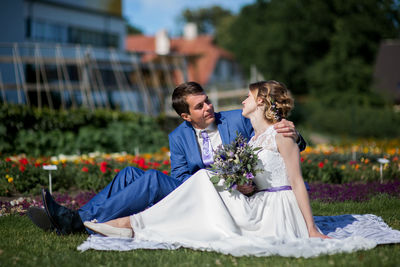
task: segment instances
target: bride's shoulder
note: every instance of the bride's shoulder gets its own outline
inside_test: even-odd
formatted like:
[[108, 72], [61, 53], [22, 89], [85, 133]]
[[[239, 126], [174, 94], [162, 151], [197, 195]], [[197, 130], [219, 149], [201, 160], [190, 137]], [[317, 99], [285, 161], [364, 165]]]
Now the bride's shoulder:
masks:
[[284, 135], [280, 133], [276, 133], [275, 138], [276, 143], [279, 151], [280, 150], [283, 148], [287, 148], [292, 146], [296, 146], [296, 144], [293, 139], [294, 138], [284, 136]]

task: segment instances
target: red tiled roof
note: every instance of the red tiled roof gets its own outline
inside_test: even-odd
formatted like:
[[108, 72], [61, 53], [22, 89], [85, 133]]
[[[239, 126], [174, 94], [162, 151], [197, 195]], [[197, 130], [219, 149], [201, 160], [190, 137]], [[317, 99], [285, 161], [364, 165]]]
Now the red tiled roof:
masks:
[[[179, 53], [188, 56], [197, 56], [195, 63], [189, 62], [188, 67], [188, 79], [191, 81], [195, 81], [203, 85], [206, 85], [211, 77], [217, 62], [221, 58], [232, 60], [233, 58], [232, 54], [225, 50], [217, 46], [213, 42], [213, 37], [209, 35], [199, 35], [196, 39], [190, 40], [179, 38], [171, 39], [170, 47], [170, 51]], [[125, 45], [127, 50], [139, 52], [155, 52], [155, 37], [151, 36], [137, 35], [127, 36]], [[144, 60], [153, 60], [157, 56], [151, 55], [147, 55]]]

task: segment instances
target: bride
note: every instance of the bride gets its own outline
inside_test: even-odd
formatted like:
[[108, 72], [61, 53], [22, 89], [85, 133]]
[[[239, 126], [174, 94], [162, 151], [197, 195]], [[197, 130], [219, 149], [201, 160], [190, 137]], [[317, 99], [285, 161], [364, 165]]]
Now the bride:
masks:
[[247, 255], [265, 256], [269, 255], [302, 256], [306, 257], [372, 248], [376, 245], [373, 241], [359, 237], [352, 237], [345, 240], [333, 239], [321, 233], [314, 221], [306, 188], [301, 174], [299, 150], [293, 139], [278, 134], [273, 128], [273, 124], [286, 117], [293, 107], [293, 100], [290, 93], [284, 84], [275, 81], [251, 83], [247, 97], [243, 102], [243, 115], [250, 119], [255, 132], [249, 143], [252, 147], [261, 147], [259, 154], [259, 167], [263, 170], [253, 178], [257, 191], [252, 196], [248, 197], [235, 190], [231, 192], [224, 190], [222, 184], [215, 187], [209, 179], [215, 174], [207, 170], [201, 170], [196, 173], [181, 186], [155, 205], [140, 213], [102, 223], [94, 221], [83, 223], [86, 227], [102, 235], [112, 237], [134, 237], [135, 248], [156, 248], [173, 249], [184, 247], [200, 250], [215, 251], [236, 256]]

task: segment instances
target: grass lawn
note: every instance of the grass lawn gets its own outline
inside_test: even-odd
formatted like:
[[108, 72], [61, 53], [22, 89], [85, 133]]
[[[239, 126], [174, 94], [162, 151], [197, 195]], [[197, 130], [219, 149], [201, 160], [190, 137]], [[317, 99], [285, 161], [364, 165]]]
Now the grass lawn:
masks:
[[[124, 252], [107, 252], [90, 250], [82, 253], [76, 249], [88, 236], [82, 235], [58, 236], [54, 233], [45, 233], [31, 223], [27, 216], [12, 215], [0, 217], [0, 266], [96, 266], [400, 266], [400, 244], [379, 246], [369, 251], [361, 251], [349, 254], [340, 254], [307, 259], [301, 258], [267, 257], [242, 257], [238, 258], [215, 253], [194, 251], [186, 249], [180, 249], [176, 251], [152, 250], [140, 250]], [[400, 199], [383, 195], [361, 203], [352, 202], [332, 203], [312, 202], [313, 211], [315, 215], [364, 214], [371, 213], [380, 216], [394, 229], [400, 229]]]

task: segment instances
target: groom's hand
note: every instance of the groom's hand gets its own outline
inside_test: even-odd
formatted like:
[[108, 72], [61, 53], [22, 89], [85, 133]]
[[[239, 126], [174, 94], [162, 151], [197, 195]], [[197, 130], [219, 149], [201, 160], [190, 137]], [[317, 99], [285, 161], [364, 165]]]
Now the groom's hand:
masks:
[[282, 120], [274, 125], [274, 127], [277, 132], [282, 134], [283, 136], [293, 138], [293, 140], [297, 143], [299, 140], [299, 135], [294, 126], [293, 122], [289, 121], [285, 119], [282, 119]]
[[236, 189], [241, 193], [247, 196], [251, 195], [255, 190], [255, 186], [252, 184], [245, 184], [243, 185], [237, 185]]

